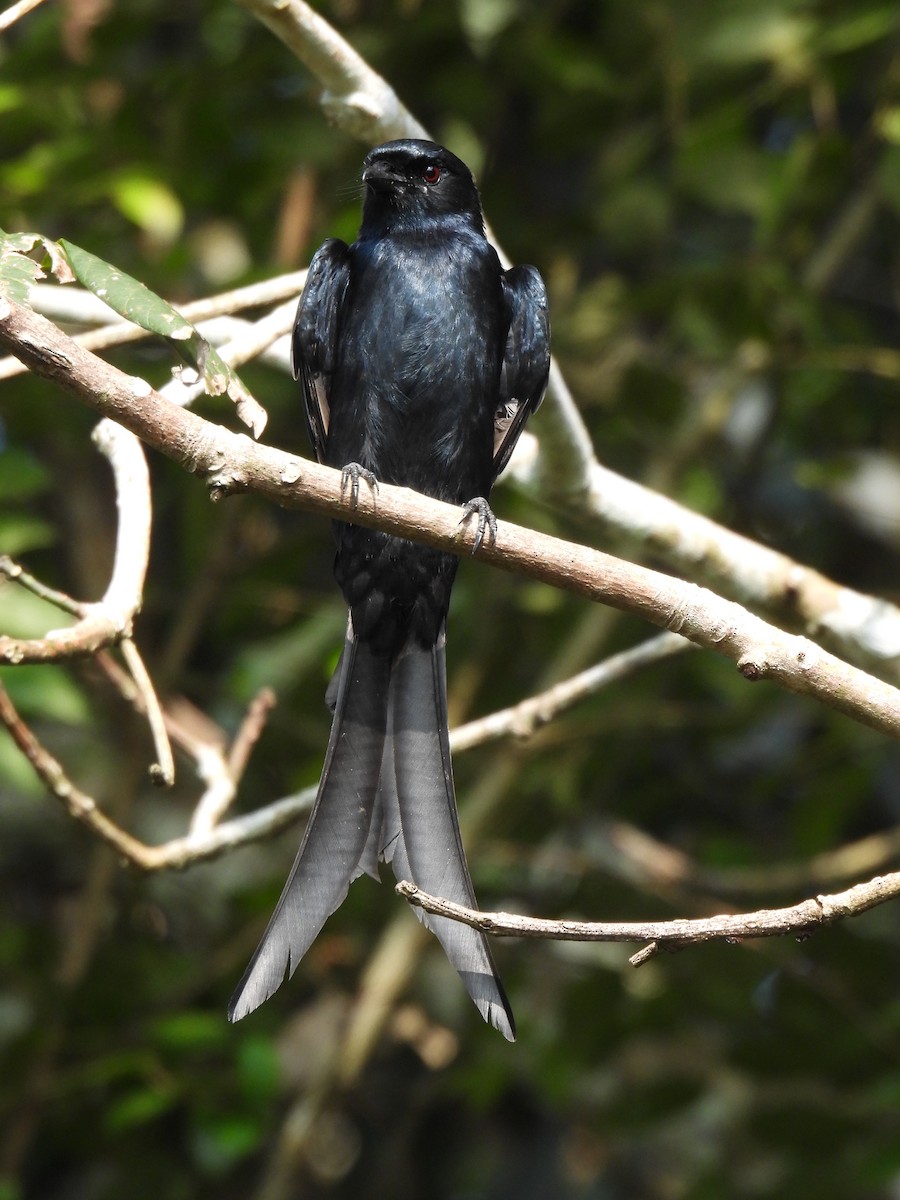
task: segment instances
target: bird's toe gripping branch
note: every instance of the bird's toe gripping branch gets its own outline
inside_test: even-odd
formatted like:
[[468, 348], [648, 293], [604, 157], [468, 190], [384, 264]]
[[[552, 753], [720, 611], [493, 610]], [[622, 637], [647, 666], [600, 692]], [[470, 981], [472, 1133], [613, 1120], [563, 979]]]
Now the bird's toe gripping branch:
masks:
[[349, 485], [351, 492], [351, 501], [354, 506], [358, 505], [360, 479], [364, 480], [373, 492], [378, 492], [378, 482], [375, 474], [354, 461], [343, 466], [341, 473], [341, 490], [342, 496]]
[[497, 521], [486, 499], [482, 497], [475, 497], [467, 502], [463, 507], [463, 515], [460, 521], [462, 527], [472, 516], [477, 514], [478, 520], [477, 531], [471, 554], [474, 556], [482, 546], [487, 531], [489, 541], [492, 545], [496, 542], [497, 528]]

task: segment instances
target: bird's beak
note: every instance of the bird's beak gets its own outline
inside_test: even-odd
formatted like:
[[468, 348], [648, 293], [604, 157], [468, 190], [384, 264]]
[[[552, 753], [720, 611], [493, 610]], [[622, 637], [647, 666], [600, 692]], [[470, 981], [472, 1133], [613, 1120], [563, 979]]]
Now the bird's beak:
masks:
[[362, 175], [362, 180], [364, 184], [376, 191], [393, 191], [401, 180], [401, 176], [384, 160], [376, 159], [365, 168]]

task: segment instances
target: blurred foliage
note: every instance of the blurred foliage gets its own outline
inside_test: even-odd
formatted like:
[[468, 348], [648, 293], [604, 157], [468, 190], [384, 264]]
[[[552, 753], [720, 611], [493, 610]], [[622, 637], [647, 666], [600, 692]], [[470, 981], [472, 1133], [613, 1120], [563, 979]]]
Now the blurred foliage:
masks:
[[[520, 1025], [515, 1048], [481, 1025], [434, 944], [427, 943], [406, 995], [350, 1087], [321, 1095], [367, 965], [413, 919], [387, 887], [359, 881], [288, 987], [237, 1028], [224, 1021], [225, 1003], [277, 897], [299, 834], [175, 875], [141, 878], [122, 870], [40, 790], [7, 738], [0, 738], [3, 837], [0, 841], [0, 1196], [46, 1200], [179, 1197], [582, 1198], [889, 1200], [900, 1192], [900, 924], [887, 907], [804, 942], [702, 947], [631, 970], [625, 947], [501, 943], [497, 952]], [[512, 259], [537, 263], [550, 284], [555, 348], [604, 462], [851, 585], [900, 600], [896, 490], [900, 469], [897, 338], [900, 225], [900, 9], [890, 0], [331, 0], [320, 7], [430, 128], [478, 169], [489, 218]], [[0, 227], [75, 241], [176, 302], [303, 265], [325, 235], [354, 236], [363, 148], [326, 126], [311, 77], [267, 31], [229, 1], [69, 3], [40, 7], [2, 41]], [[887, 740], [769, 685], [750, 686], [724, 661], [694, 653], [601, 693], [524, 745], [501, 745], [458, 756], [458, 791], [473, 828], [468, 851], [483, 906], [603, 919], [697, 914], [795, 900], [822, 890], [803, 868], [811, 857], [900, 822], [900, 754]], [[326, 523], [243, 499], [212, 507], [196, 480], [154, 458], [155, 535], [138, 643], [165, 698], [187, 700], [233, 734], [256, 687], [273, 684], [280, 698], [240, 790], [248, 811], [317, 778], [329, 726], [322, 698], [343, 624]], [[21, 377], [1, 385], [0, 546], [45, 582], [88, 601], [104, 592], [116, 519], [106, 467], [89, 442], [92, 414], [43, 384]], [[461, 569], [450, 626], [450, 702], [456, 721], [506, 705], [648, 633], [635, 622], [472, 563]], [[81, 787], [148, 841], [182, 833], [200, 785], [184, 759], [173, 795], [148, 786], [149, 735], [87, 662], [64, 668], [5, 668], [0, 675], [24, 716]], [[696, 861], [696, 884], [647, 883], [610, 838], [610, 821], [628, 821]], [[269, 411], [268, 442], [306, 453], [295, 385], [258, 365], [241, 374]], [[645, 551], [503, 487], [496, 507], [511, 519], [645, 558]], [[9, 584], [0, 584], [0, 628], [35, 635], [66, 620]], [[114, 361], [160, 385], [171, 359], [153, 344], [114, 352]], [[791, 885], [768, 886], [768, 869], [796, 863]], [[279, 1172], [301, 1132], [304, 1163]], [[222, 401], [204, 400], [203, 413], [232, 422]]]

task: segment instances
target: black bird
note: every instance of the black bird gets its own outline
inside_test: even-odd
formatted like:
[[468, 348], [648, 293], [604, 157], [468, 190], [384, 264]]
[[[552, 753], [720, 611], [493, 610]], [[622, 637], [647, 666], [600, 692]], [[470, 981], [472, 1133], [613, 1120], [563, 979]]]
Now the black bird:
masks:
[[[492, 484], [509, 459], [526, 419], [541, 402], [549, 370], [549, 330], [545, 286], [535, 267], [521, 266], [504, 271], [485, 234], [479, 195], [470, 171], [458, 157], [428, 140], [397, 140], [373, 149], [364, 160], [365, 198], [358, 240], [349, 247], [338, 239], [327, 240], [313, 257], [293, 332], [293, 367], [301, 381], [307, 424], [317, 460], [342, 470], [355, 495], [362, 479], [406, 486], [478, 514], [481, 534], [493, 520], [486, 503]], [[237, 1021], [268, 998], [295, 968], [356, 877], [366, 871], [378, 879], [377, 860], [391, 861], [395, 875], [463, 905], [477, 906], [460, 838], [449, 748], [445, 669], [445, 624], [458, 558], [395, 536], [337, 521], [335, 575], [350, 609], [344, 650], [328, 692], [334, 720], [314, 810], [274, 915], [230, 1003], [229, 1018]], [[483, 1017], [514, 1041], [514, 1020], [485, 935], [447, 919], [422, 914], [423, 922], [436, 934]]]

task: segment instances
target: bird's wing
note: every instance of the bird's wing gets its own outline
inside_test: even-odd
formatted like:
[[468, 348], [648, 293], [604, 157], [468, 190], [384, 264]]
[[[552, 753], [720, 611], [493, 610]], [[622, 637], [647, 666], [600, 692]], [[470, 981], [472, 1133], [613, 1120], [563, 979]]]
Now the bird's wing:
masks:
[[[392, 669], [387, 733], [377, 809], [381, 822], [379, 852], [391, 863], [396, 879], [409, 879], [424, 890], [471, 908], [478, 908], [459, 830], [448, 737], [444, 637], [443, 632], [433, 647], [423, 647], [412, 639], [399, 654]], [[515, 1040], [515, 1025], [512, 1011], [496, 969], [487, 936], [464, 924], [415, 909], [417, 915], [438, 938], [483, 1018], [511, 1041]]]
[[546, 387], [550, 362], [550, 334], [547, 298], [543, 279], [535, 267], [525, 265], [511, 268], [503, 274], [504, 295], [508, 307], [510, 322], [501, 375], [501, 401], [495, 417], [493, 472], [495, 479], [507, 464], [527, 419], [540, 405]]
[[327, 239], [312, 258], [304, 289], [299, 302], [292, 336], [291, 362], [294, 378], [301, 378], [307, 427], [317, 460], [323, 463], [329, 424], [330, 378], [334, 370], [341, 309], [350, 276], [350, 259], [348, 246], [338, 239]]
[[360, 873], [360, 862], [367, 844], [382, 763], [387, 715], [390, 662], [387, 657], [373, 654], [365, 643], [360, 643], [349, 632], [342, 656], [333, 723], [316, 801], [296, 859], [270, 923], [229, 1005], [229, 1020], [237, 1021], [264, 1002], [294, 970], [328, 918], [346, 898], [350, 882]]

